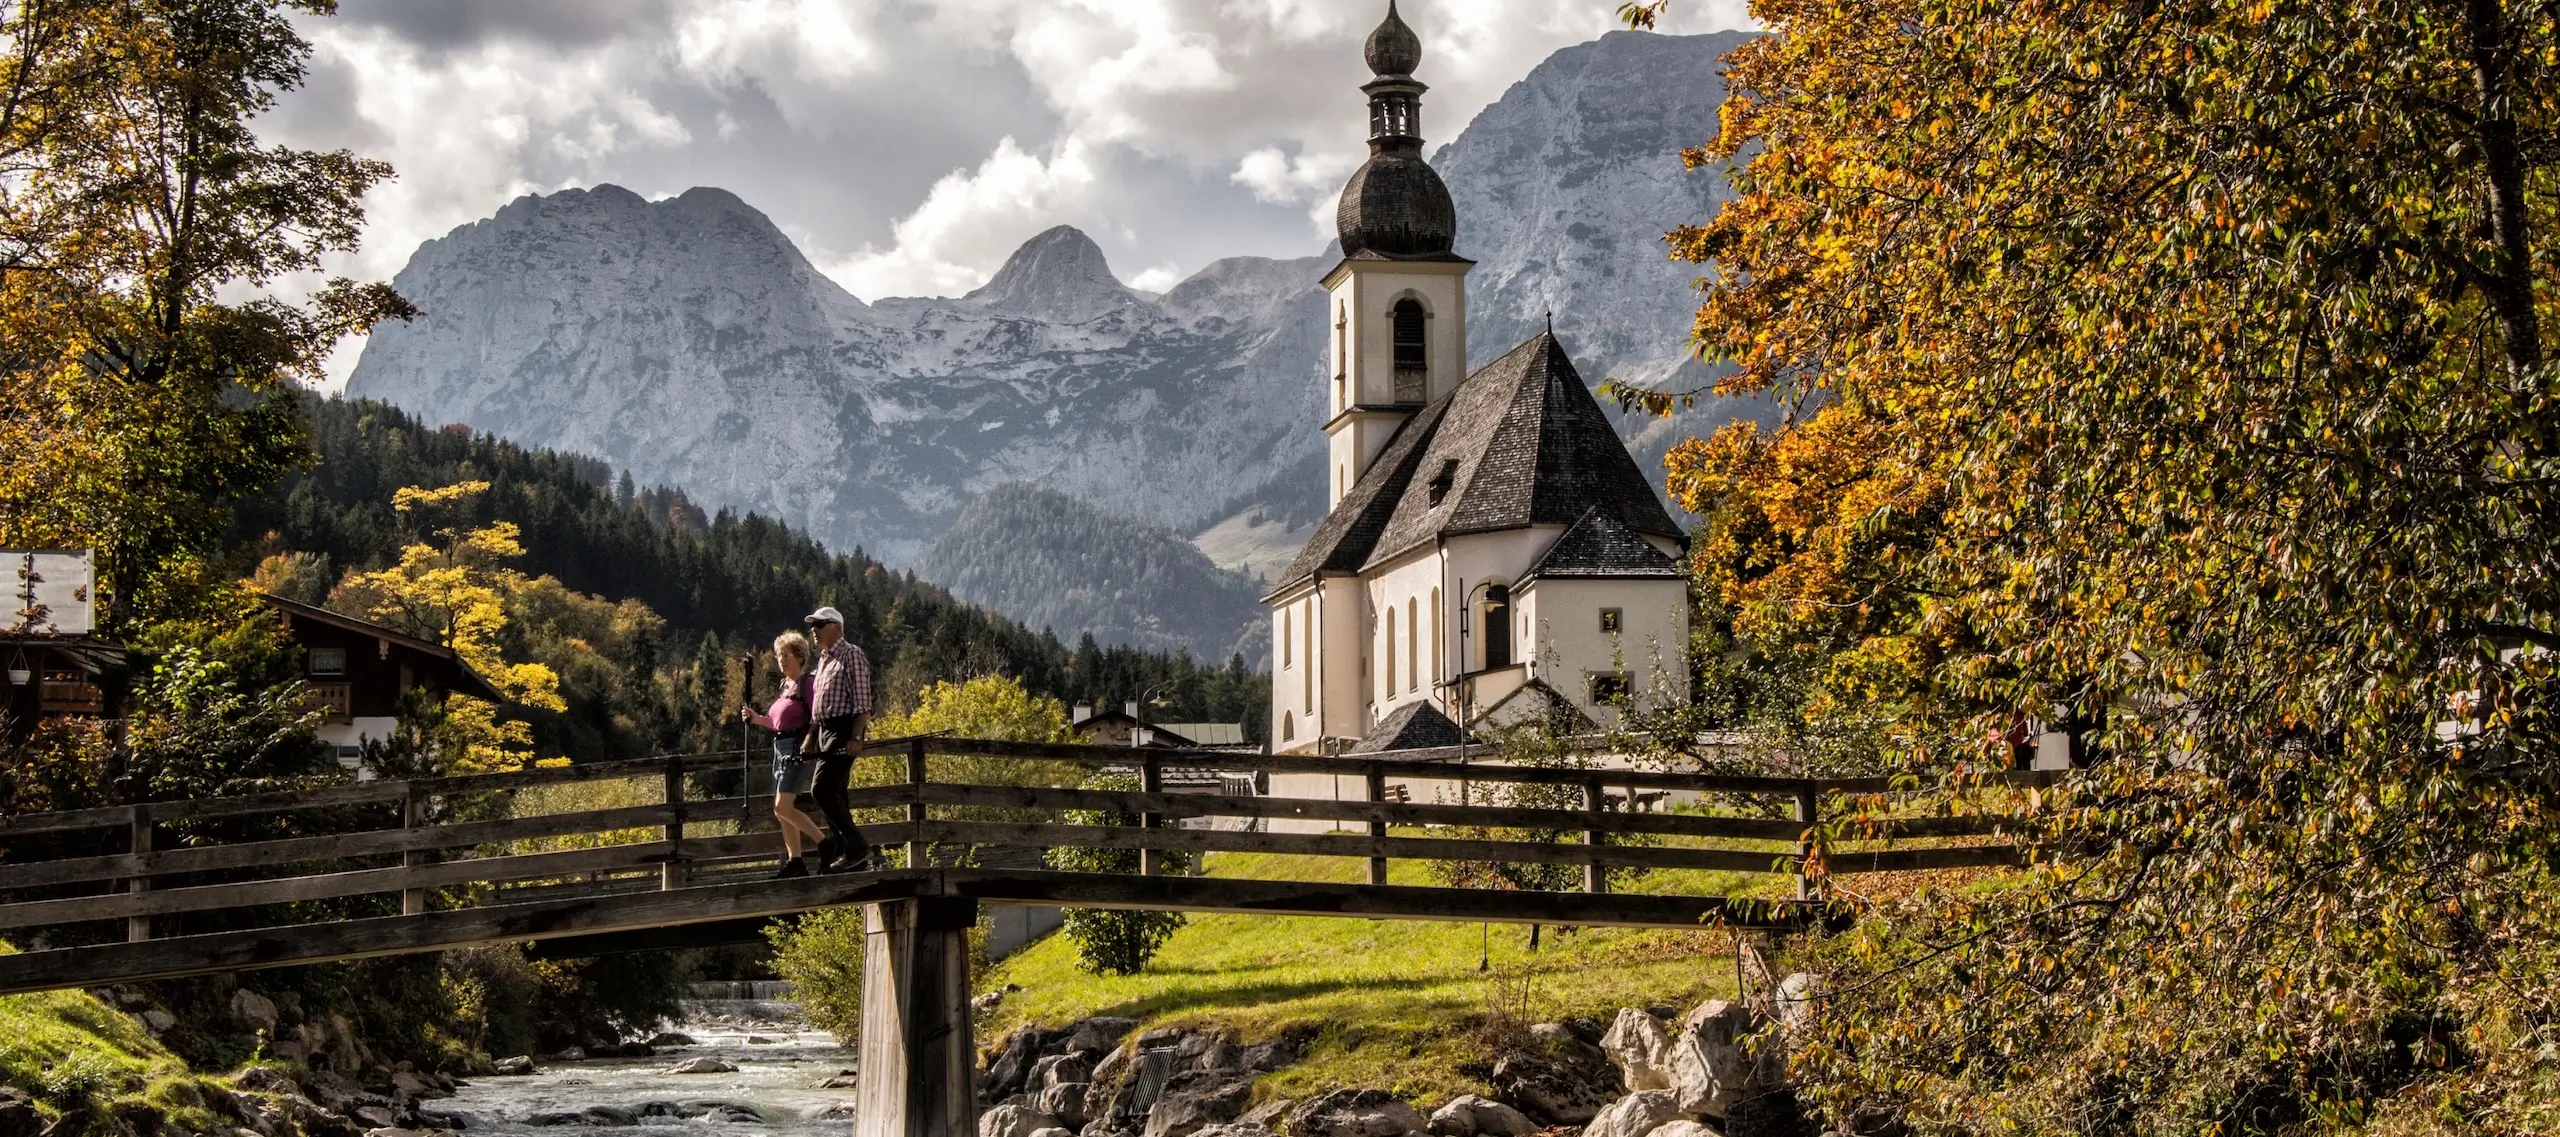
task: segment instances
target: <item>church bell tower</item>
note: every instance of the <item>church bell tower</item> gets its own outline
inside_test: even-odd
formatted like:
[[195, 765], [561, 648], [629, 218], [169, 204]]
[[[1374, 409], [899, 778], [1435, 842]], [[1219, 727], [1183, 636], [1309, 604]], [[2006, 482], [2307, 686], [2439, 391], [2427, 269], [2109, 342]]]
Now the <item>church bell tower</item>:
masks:
[[1399, 426], [1421, 408], [1455, 388], [1466, 374], [1465, 276], [1472, 262], [1453, 254], [1456, 220], [1448, 188], [1422, 156], [1420, 97], [1428, 88], [1412, 76], [1421, 59], [1421, 40], [1400, 18], [1391, 0], [1385, 19], [1366, 39], [1364, 56], [1375, 77], [1361, 88], [1369, 99], [1369, 159], [1352, 175], [1337, 205], [1336, 221], [1344, 258], [1321, 282], [1329, 297], [1330, 337], [1326, 430], [1332, 442], [1328, 505], [1339, 504]]

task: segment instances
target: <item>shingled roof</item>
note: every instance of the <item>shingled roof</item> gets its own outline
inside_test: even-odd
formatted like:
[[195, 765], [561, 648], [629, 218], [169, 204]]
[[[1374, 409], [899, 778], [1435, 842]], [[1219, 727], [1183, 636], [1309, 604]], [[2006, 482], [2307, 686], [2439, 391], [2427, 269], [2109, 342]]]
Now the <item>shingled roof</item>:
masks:
[[1486, 366], [1406, 422], [1312, 536], [1278, 582], [1284, 589], [1317, 572], [1353, 573], [1445, 536], [1546, 524], [1570, 525], [1596, 509], [1635, 533], [1679, 539], [1683, 536], [1552, 333], [1542, 332]]
[[1684, 574], [1678, 561], [1658, 548], [1613, 515], [1594, 506], [1563, 533], [1520, 578], [1524, 581], [1545, 578], [1619, 579], [1682, 578]]
[[1382, 718], [1368, 735], [1346, 750], [1345, 754], [1367, 754], [1457, 746], [1464, 740], [1464, 733], [1454, 721], [1427, 702], [1415, 702], [1399, 707]]

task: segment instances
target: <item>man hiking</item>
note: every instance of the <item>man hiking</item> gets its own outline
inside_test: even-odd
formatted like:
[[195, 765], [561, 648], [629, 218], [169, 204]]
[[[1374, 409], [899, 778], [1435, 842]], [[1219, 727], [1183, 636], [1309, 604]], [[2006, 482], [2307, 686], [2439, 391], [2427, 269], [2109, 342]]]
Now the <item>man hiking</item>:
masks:
[[804, 750], [818, 759], [812, 792], [831, 832], [820, 847], [819, 860], [823, 872], [868, 871], [875, 868], [871, 850], [854, 823], [847, 801], [849, 781], [866, 735], [872, 696], [872, 681], [867, 655], [844, 636], [842, 613], [832, 606], [821, 607], [803, 619], [817, 648], [811, 707], [812, 726], [804, 740]]

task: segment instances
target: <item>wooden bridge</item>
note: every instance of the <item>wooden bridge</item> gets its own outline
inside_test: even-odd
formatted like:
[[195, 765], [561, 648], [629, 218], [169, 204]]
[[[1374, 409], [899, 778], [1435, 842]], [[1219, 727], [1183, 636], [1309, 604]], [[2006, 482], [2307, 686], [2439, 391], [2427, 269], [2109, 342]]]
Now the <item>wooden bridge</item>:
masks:
[[[1832, 875], [2016, 864], [1992, 817], [1890, 818], [1892, 783], [1487, 764], [1483, 748], [1335, 758], [997, 742], [932, 737], [872, 742], [888, 777], [851, 793], [856, 812], [893, 819], [861, 827], [896, 867], [877, 872], [771, 880], [776, 843], [762, 799], [704, 795], [740, 765], [739, 754], [687, 756], [478, 775], [356, 783], [0, 818], [0, 932], [32, 949], [0, 957], [0, 994], [498, 944], [537, 943], [548, 955], [598, 954], [749, 932], [771, 918], [849, 903], [870, 906], [858, 1133], [943, 1135], [974, 1131], [966, 937], [983, 903], [1605, 926], [1799, 928], [1837, 915], [1826, 885]], [[1391, 860], [1553, 865], [1581, 869], [1579, 891], [1520, 891], [1387, 884]], [[1365, 861], [1363, 884], [1166, 874], [1164, 853], [1295, 854]], [[1609, 890], [1612, 869], [1674, 879], [1682, 869], [1793, 877], [1773, 898]], [[1254, 776], [1330, 774], [1355, 800], [1168, 791], [1168, 777], [1205, 771]], [[983, 866], [1055, 847], [1137, 849], [1134, 875]], [[1079, 767], [1135, 774], [1137, 790], [1077, 789]], [[981, 781], [936, 780], [935, 756], [964, 758]], [[1569, 807], [1476, 803], [1522, 790]], [[232, 839], [246, 818], [293, 836]], [[579, 795], [642, 802], [550, 810]], [[1134, 825], [1072, 824], [1077, 813], [1128, 817]], [[1713, 808], [1638, 808], [1685, 795]]]

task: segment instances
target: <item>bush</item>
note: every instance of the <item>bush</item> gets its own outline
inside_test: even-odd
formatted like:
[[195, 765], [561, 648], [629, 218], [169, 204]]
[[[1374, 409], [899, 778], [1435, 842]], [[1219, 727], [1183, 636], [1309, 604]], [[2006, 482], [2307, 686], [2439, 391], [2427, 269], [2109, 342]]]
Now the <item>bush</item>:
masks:
[[772, 963], [776, 972], [796, 985], [797, 997], [809, 1022], [849, 1044], [859, 1036], [865, 927], [864, 908], [853, 906], [813, 911], [788, 924], [769, 926], [766, 933], [773, 947]]
[[[1077, 948], [1080, 968], [1095, 974], [1136, 975], [1186, 919], [1181, 912], [1087, 909], [1067, 909], [1061, 930]], [[1059, 871], [1135, 874], [1141, 870], [1141, 851], [1134, 849], [1056, 847], [1046, 853], [1046, 864]], [[1134, 813], [1116, 810], [1068, 811], [1066, 823], [1083, 826], [1136, 826], [1140, 820]], [[1090, 789], [1134, 791], [1141, 787], [1135, 776], [1121, 772], [1101, 772], [1087, 778], [1084, 785]], [[1163, 872], [1169, 875], [1187, 875], [1194, 867], [1189, 855], [1170, 851], [1158, 853]]]

